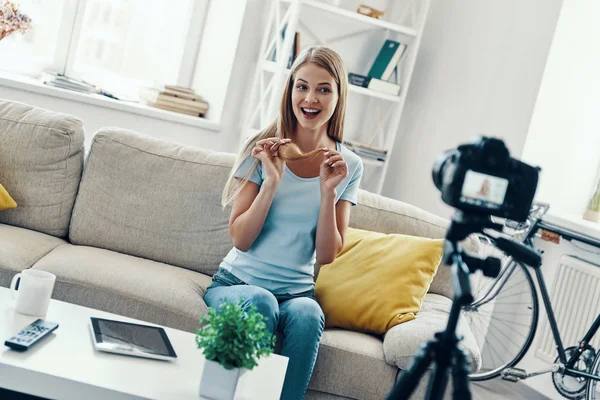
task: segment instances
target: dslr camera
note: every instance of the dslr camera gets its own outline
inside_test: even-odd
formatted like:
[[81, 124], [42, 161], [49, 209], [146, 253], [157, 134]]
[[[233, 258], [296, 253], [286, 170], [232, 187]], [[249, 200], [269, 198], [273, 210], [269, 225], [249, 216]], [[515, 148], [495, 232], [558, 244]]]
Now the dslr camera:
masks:
[[442, 200], [447, 204], [464, 212], [486, 216], [495, 216], [521, 222], [526, 220], [536, 191], [539, 174], [539, 169], [511, 157], [507, 148], [502, 140], [494, 138], [482, 137], [475, 137], [473, 141], [442, 153], [436, 160], [432, 171], [433, 181], [442, 194]]

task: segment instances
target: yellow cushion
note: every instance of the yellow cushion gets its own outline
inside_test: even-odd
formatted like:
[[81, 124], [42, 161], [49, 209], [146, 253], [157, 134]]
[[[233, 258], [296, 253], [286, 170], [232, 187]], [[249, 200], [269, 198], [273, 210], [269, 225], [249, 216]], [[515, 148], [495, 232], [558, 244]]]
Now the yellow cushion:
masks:
[[17, 206], [16, 202], [15, 202], [2, 185], [0, 183], [0, 211], [11, 208], [16, 208]]
[[385, 234], [349, 228], [345, 240], [344, 248], [333, 263], [321, 267], [316, 284], [315, 292], [326, 318], [326, 327], [337, 327], [379, 334], [383, 334], [393, 326], [414, 319], [421, 306], [422, 300], [428, 290], [442, 257], [443, 247], [443, 239], [432, 239], [396, 234]]

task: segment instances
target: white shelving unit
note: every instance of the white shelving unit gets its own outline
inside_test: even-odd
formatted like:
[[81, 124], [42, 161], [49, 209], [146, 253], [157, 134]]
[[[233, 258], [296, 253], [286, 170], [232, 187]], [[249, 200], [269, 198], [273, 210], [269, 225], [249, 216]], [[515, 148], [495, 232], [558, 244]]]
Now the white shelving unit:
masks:
[[[338, 1], [316, 0], [271, 0], [265, 33], [262, 42], [253, 83], [252, 97], [240, 139], [240, 147], [247, 138], [269, 124], [277, 117], [283, 86], [289, 72], [287, 65], [293, 46], [294, 32], [300, 32], [300, 50], [311, 45], [325, 45], [337, 51], [345, 61], [348, 72], [366, 75], [386, 39], [408, 44], [407, 50], [399, 66], [401, 90], [400, 95], [393, 95], [353, 85], [349, 85], [349, 95], [346, 116], [344, 138], [349, 140], [387, 150], [386, 161], [363, 157], [365, 168], [361, 187], [376, 193], [381, 192], [394, 145], [398, 135], [398, 129], [418, 50], [430, 0], [373, 0], [369, 4], [386, 12], [382, 19], [376, 19], [355, 12], [361, 1], [347, 0]], [[274, 61], [270, 60], [274, 51], [280, 56]], [[286, 34], [282, 37], [284, 26]]]

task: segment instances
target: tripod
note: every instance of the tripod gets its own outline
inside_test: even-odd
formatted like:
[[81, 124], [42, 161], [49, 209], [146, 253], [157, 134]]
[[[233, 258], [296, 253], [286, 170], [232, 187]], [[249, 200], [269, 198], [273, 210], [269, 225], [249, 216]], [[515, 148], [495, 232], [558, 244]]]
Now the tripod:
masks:
[[[425, 398], [429, 400], [439, 400], [443, 398], [448, 382], [448, 370], [451, 369], [453, 382], [453, 399], [458, 400], [471, 400], [468, 379], [470, 367], [466, 352], [457, 345], [462, 338], [457, 338], [456, 329], [462, 306], [471, 304], [473, 300], [469, 278], [470, 273], [480, 270], [488, 277], [497, 277], [502, 264], [498, 258], [488, 257], [484, 260], [470, 255], [463, 250], [458, 243], [472, 233], [481, 232], [486, 228], [502, 231], [502, 225], [492, 222], [489, 216], [475, 215], [456, 211], [446, 235], [442, 263], [452, 268], [454, 293], [452, 306], [445, 331], [436, 333], [433, 339], [426, 342], [415, 356], [413, 363], [401, 376], [394, 388], [388, 393], [387, 400], [408, 400], [431, 363], [434, 363]], [[493, 239], [497, 247], [514, 257], [529, 263], [541, 262], [540, 255], [520, 244], [501, 237]]]

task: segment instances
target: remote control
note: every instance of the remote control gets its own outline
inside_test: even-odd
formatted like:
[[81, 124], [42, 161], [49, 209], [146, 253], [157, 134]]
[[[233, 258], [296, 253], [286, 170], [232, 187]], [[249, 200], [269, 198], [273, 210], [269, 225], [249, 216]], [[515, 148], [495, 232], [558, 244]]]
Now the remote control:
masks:
[[24, 328], [11, 338], [5, 342], [5, 345], [17, 351], [26, 351], [31, 347], [56, 329], [59, 325], [53, 322], [45, 321], [41, 319], [38, 319]]

